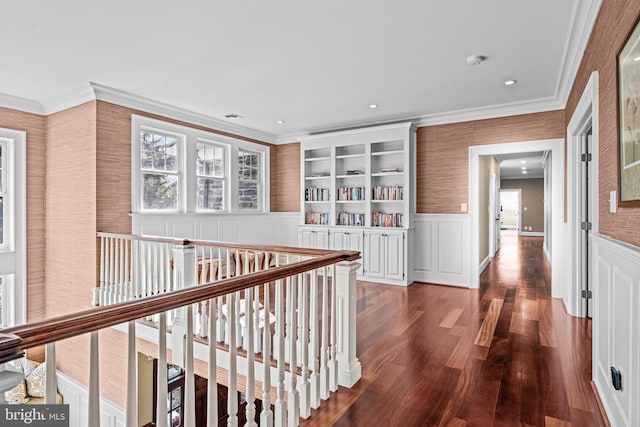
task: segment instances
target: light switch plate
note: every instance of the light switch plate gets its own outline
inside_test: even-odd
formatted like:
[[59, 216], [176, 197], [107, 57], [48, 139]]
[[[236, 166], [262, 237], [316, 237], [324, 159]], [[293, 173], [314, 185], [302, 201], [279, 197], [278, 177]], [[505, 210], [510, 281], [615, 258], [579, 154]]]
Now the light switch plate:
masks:
[[609, 199], [610, 205], [610, 212], [612, 213], [616, 213], [617, 205], [617, 195], [616, 191], [611, 191], [610, 194], [610, 201]]

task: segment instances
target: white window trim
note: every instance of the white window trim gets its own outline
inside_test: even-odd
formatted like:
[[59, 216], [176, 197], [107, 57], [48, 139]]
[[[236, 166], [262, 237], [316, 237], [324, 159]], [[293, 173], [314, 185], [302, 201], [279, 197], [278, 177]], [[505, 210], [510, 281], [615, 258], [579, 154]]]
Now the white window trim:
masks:
[[12, 307], [6, 311], [8, 327], [23, 324], [27, 321], [26, 302], [26, 252], [27, 248], [26, 221], [26, 145], [27, 141], [26, 132], [0, 128], [0, 139], [5, 142], [8, 150], [2, 154], [7, 156], [6, 170], [11, 170], [11, 175], [4, 172], [7, 179], [6, 185], [10, 185], [8, 193], [10, 198], [9, 208], [10, 224], [9, 230], [14, 232], [4, 233], [7, 244], [3, 246], [0, 256], [7, 256], [13, 259], [13, 267], [10, 272], [8, 266], [3, 266], [0, 275], [14, 275], [4, 282], [5, 292], [3, 299], [8, 296], [7, 300]]
[[[132, 213], [148, 214], [193, 213], [213, 215], [220, 215], [237, 213], [250, 214], [261, 214], [270, 211], [270, 183], [269, 179], [270, 163], [270, 146], [250, 142], [235, 138], [171, 123], [134, 114], [131, 121], [132, 161]], [[148, 210], [142, 209], [141, 175], [139, 145], [139, 134], [142, 129], [154, 130], [158, 132], [184, 136], [182, 147], [182, 155], [180, 160], [182, 180], [180, 185], [179, 210]], [[224, 211], [197, 209], [196, 175], [196, 145], [198, 141], [209, 142], [229, 147], [226, 154], [227, 165], [225, 207]], [[237, 159], [239, 150], [248, 151], [261, 154], [262, 162], [259, 194], [261, 195], [260, 209], [256, 210], [239, 209], [238, 181], [237, 177], [238, 173]]]
[[265, 176], [265, 158], [266, 156], [262, 153], [254, 150], [248, 149], [238, 149], [234, 161], [236, 169], [236, 175], [237, 179], [235, 182], [236, 187], [235, 192], [238, 193], [239, 191], [239, 181], [255, 182], [251, 180], [246, 180], [240, 179], [238, 174], [239, 168], [238, 161], [239, 153], [242, 151], [251, 154], [258, 154], [260, 157], [260, 162], [258, 167], [260, 175], [257, 181], [258, 185], [258, 198], [259, 204], [258, 209], [241, 209], [238, 202], [238, 212], [248, 213], [255, 212], [264, 212], [262, 206], [264, 202], [264, 187], [263, 183]]

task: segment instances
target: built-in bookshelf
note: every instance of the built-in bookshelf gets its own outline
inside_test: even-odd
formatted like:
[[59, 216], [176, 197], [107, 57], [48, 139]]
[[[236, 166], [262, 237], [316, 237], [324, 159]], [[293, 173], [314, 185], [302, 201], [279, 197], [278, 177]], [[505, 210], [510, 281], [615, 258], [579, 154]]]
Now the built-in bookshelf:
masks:
[[302, 208], [305, 224], [326, 225], [350, 227], [371, 227], [404, 228], [411, 227], [415, 203], [412, 197], [415, 155], [413, 155], [414, 131], [410, 124], [400, 124], [318, 135], [303, 139], [301, 145], [302, 165]]

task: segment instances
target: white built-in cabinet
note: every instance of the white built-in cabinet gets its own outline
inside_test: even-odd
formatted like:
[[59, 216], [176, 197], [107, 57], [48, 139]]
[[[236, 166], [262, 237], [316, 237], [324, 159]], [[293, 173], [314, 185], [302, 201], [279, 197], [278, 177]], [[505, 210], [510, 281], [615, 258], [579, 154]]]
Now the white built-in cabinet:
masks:
[[301, 140], [301, 224], [299, 228], [299, 244], [304, 247], [359, 250], [362, 255], [361, 266], [357, 272], [360, 279], [403, 285], [411, 283], [408, 250], [413, 233], [413, 220], [415, 212], [415, 127], [410, 123], [397, 124], [315, 135]]

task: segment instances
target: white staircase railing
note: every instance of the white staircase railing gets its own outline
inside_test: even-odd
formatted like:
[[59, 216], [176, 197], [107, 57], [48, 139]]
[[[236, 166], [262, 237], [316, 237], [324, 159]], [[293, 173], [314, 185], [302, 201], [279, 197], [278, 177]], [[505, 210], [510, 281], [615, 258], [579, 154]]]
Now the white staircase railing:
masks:
[[[195, 405], [194, 360], [198, 358], [209, 363], [208, 371], [207, 425], [216, 425], [222, 414], [218, 413], [217, 390], [219, 382], [228, 385], [227, 426], [237, 425], [239, 404], [235, 390], [244, 392], [246, 425], [274, 426], [297, 426], [300, 418], [306, 418], [338, 389], [338, 384], [350, 388], [360, 377], [360, 365], [355, 353], [355, 275], [359, 255], [354, 252], [339, 252], [277, 247], [241, 246], [227, 243], [158, 238], [100, 233], [100, 255], [99, 284], [94, 293], [94, 310], [81, 313], [89, 320], [79, 323], [76, 315], [74, 326], [68, 325], [69, 315], [41, 324], [15, 328], [5, 331], [20, 338], [20, 343], [11, 347], [15, 358], [24, 349], [87, 332], [91, 332], [89, 403], [87, 425], [98, 426], [100, 417], [98, 371], [98, 330], [126, 322], [129, 336], [128, 366], [126, 426], [137, 426], [137, 372], [136, 331], [143, 327], [156, 332], [143, 338], [157, 344], [158, 366], [166, 366], [167, 361], [185, 369], [185, 389], [183, 426], [195, 426]], [[165, 369], [158, 369], [156, 426], [167, 425], [167, 378]], [[0, 363], [10, 358], [6, 353], [0, 341]], [[256, 414], [256, 399], [262, 399], [261, 412]], [[48, 344], [47, 356], [53, 358], [53, 344]], [[220, 378], [220, 368], [226, 372], [226, 378]]]

